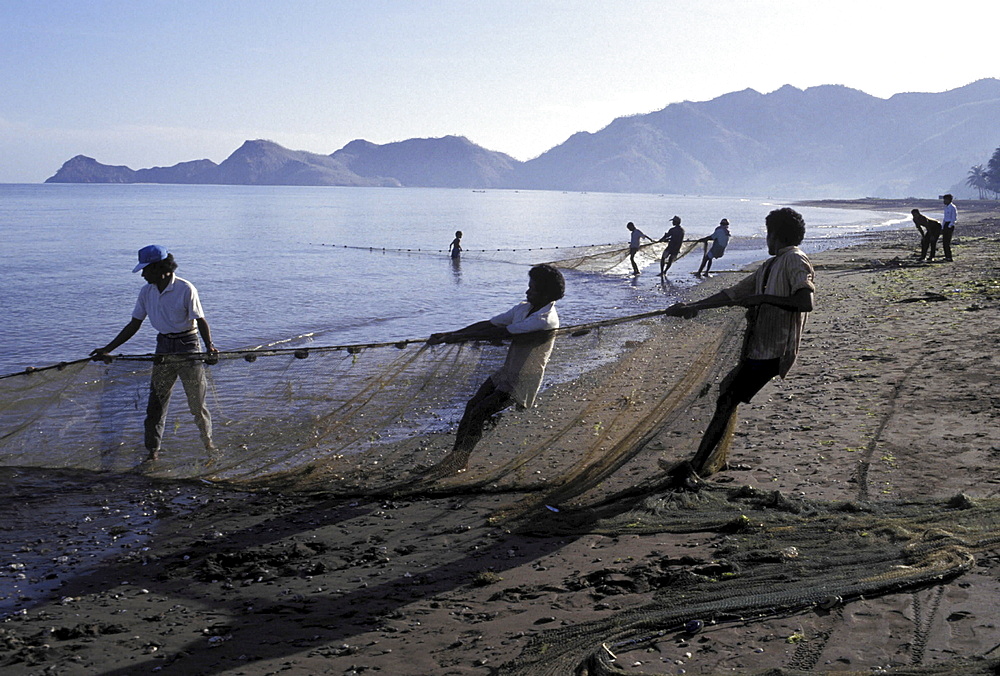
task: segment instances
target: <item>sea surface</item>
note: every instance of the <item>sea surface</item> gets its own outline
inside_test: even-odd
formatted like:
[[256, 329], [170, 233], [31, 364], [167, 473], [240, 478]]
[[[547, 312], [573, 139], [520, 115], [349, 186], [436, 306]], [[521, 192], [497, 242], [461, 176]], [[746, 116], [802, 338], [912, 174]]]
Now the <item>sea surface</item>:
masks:
[[[42, 184], [0, 186], [0, 375], [85, 358], [92, 349], [105, 345], [127, 323], [143, 280], [132, 272], [138, 249], [153, 242], [167, 247], [179, 262], [178, 274], [196, 283], [218, 348], [236, 351], [259, 346], [339, 345], [418, 339], [485, 319], [523, 299], [530, 265], [580, 255], [588, 244], [627, 247], [628, 220], [657, 240], [675, 214], [681, 216], [689, 239], [707, 236], [722, 217], [730, 219], [734, 240], [714, 268], [722, 276], [765, 257], [764, 218], [769, 210], [795, 201], [659, 195], [464, 190], [290, 187]], [[27, 613], [58, 594], [61, 586], [124, 551], [142, 552], [161, 512], [190, 509], [210, 498], [208, 486], [149, 484], [141, 474], [118, 475], [59, 469], [1, 467], [0, 485], [7, 522], [0, 539], [0, 556], [9, 566], [0, 572], [0, 619]], [[633, 277], [626, 263], [602, 273], [566, 269], [567, 295], [557, 306], [564, 326], [661, 309], [696, 286], [700, 249], [677, 262], [662, 282], [655, 264]], [[845, 244], [861, 233], [894, 228], [908, 222], [908, 214], [805, 208], [808, 253]], [[153, 351], [155, 331], [147, 323], [120, 351], [141, 355]], [[456, 263], [445, 252], [456, 230], [463, 230], [465, 253]], [[554, 362], [546, 376], [547, 382], [572, 377], [577, 365]], [[587, 368], [615, 355], [588, 357]], [[136, 401], [135, 421], [141, 417], [141, 396]]]
[[[143, 279], [131, 271], [139, 248], [152, 243], [165, 245], [179, 262], [178, 275], [197, 285], [218, 348], [235, 350], [308, 338], [319, 346], [421, 338], [490, 317], [523, 299], [529, 265], [575, 255], [573, 246], [615, 243], [627, 247], [628, 220], [656, 240], [667, 230], [671, 216], [681, 215], [688, 239], [709, 235], [722, 217], [730, 219], [734, 242], [714, 270], [732, 270], [765, 257], [764, 216], [772, 209], [795, 201], [663, 195], [443, 189], [85, 184], [0, 185], [0, 317], [0, 374], [81, 358], [110, 341], [128, 320]], [[566, 270], [567, 296], [558, 304], [563, 326], [662, 308], [697, 283], [697, 252], [678, 262], [662, 284], [654, 265], [635, 278], [623, 269], [607, 275]], [[802, 207], [809, 231], [803, 248], [811, 252], [843, 244], [858, 233], [895, 228], [908, 221], [906, 214]], [[148, 323], [121, 351], [141, 354], [153, 351], [154, 331]], [[464, 256], [454, 263], [445, 252], [457, 229], [463, 231]]]

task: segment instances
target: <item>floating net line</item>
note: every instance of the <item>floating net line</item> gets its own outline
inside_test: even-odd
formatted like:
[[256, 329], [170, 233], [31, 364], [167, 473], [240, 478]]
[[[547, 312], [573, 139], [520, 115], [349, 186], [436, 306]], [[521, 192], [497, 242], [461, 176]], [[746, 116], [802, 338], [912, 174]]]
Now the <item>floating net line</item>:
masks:
[[[577, 270], [595, 274], [627, 274], [631, 272], [631, 264], [629, 260], [629, 247], [616, 243], [545, 247], [478, 249], [463, 249], [461, 257], [494, 260], [523, 264], [527, 257], [538, 263], [545, 262], [560, 268]], [[327, 247], [384, 254], [431, 255], [437, 257], [448, 254], [447, 249], [396, 248], [350, 245], [320, 244]], [[643, 244], [636, 252], [636, 262], [640, 268], [660, 262], [666, 243], [660, 241]], [[760, 249], [762, 241], [761, 237], [735, 237], [730, 240], [729, 248], [736, 250]], [[685, 240], [685, 245], [674, 260], [679, 260], [695, 250], [704, 250], [698, 240]], [[541, 257], [535, 252], [550, 252], [561, 255], [550, 260], [535, 260]]]

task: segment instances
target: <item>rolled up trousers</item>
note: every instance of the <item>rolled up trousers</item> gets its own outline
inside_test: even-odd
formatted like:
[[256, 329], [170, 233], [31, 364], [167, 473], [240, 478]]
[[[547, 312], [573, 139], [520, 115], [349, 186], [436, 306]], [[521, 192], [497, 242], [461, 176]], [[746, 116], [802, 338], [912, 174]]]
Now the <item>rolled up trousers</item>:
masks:
[[186, 334], [158, 334], [156, 354], [164, 356], [154, 362], [144, 426], [146, 450], [159, 451], [162, 439], [168, 407], [173, 387], [179, 377], [182, 382], [190, 411], [194, 417], [203, 443], [207, 449], [212, 446], [212, 422], [210, 413], [206, 405], [207, 381], [203, 362], [181, 358], [172, 360], [169, 356], [202, 352], [196, 330]]

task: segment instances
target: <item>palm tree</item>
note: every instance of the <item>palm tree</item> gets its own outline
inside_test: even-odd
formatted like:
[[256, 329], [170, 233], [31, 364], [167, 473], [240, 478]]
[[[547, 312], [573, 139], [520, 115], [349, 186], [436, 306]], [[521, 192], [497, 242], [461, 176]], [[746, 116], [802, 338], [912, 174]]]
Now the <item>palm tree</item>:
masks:
[[986, 189], [991, 192], [996, 196], [1000, 195], [1000, 148], [997, 148], [988, 163], [986, 172], [987, 182]]
[[989, 184], [989, 176], [983, 164], [979, 164], [974, 166], [970, 169], [966, 184], [978, 190], [980, 200], [985, 199], [986, 192]]

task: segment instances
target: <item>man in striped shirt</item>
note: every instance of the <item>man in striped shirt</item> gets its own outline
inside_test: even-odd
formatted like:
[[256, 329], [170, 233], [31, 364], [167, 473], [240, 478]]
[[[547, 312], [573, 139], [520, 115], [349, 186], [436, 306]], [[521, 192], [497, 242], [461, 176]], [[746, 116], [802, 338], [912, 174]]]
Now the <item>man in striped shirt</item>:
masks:
[[737, 406], [742, 402], [747, 402], [775, 376], [785, 377], [795, 360], [807, 313], [813, 310], [814, 272], [809, 259], [798, 247], [805, 235], [805, 222], [798, 212], [788, 207], [771, 211], [766, 218], [768, 252], [773, 256], [752, 274], [738, 283], [703, 300], [691, 303], [678, 303], [667, 309], [667, 316], [693, 318], [702, 310], [731, 306], [747, 307], [747, 326], [739, 364], [722, 380], [715, 413], [692, 460], [672, 469], [678, 479], [689, 484], [697, 482], [697, 475], [709, 475], [725, 467], [729, 439], [735, 426]]

